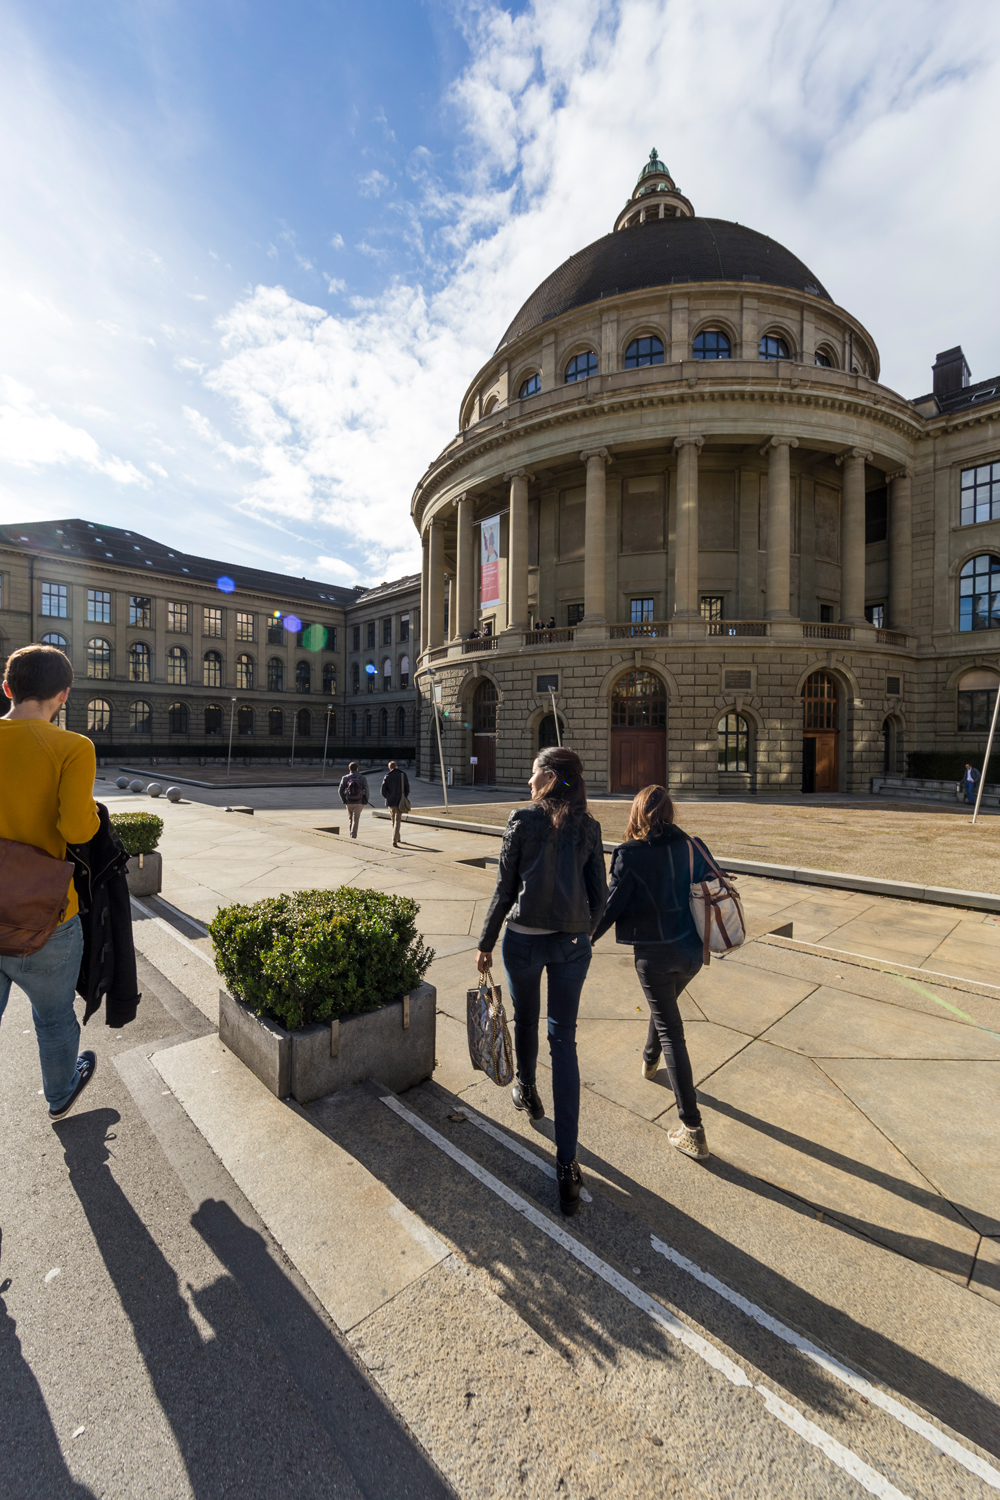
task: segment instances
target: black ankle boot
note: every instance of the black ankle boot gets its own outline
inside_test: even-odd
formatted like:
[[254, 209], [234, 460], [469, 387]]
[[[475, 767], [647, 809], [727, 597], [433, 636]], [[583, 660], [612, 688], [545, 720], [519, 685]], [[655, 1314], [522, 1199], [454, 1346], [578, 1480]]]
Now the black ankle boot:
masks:
[[532, 1119], [537, 1120], [542, 1119], [545, 1114], [544, 1106], [534, 1084], [524, 1084], [517, 1080], [512, 1090], [512, 1099], [516, 1109], [529, 1112]]
[[561, 1210], [564, 1215], [571, 1216], [577, 1212], [582, 1182], [582, 1176], [576, 1157], [572, 1162], [563, 1164], [557, 1160], [556, 1168]]

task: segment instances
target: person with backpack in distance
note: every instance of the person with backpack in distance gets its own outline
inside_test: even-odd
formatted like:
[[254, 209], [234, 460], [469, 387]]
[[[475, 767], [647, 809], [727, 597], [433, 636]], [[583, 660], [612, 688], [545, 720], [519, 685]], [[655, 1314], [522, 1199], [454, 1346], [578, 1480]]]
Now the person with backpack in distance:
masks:
[[77, 1054], [81, 1031], [73, 1003], [85, 943], [71, 864], [64, 867], [65, 893], [60, 882], [48, 920], [54, 930], [39, 947], [39, 933], [30, 934], [25, 927], [26, 901], [33, 876], [44, 881], [59, 870], [47, 871], [45, 854], [57, 862], [67, 861], [67, 846], [88, 843], [101, 826], [93, 795], [96, 765], [93, 741], [59, 727], [52, 721], [68, 698], [74, 675], [67, 655], [51, 645], [31, 645], [14, 652], [6, 662], [2, 690], [12, 706], [0, 722], [0, 854], [6, 874], [0, 882], [0, 1018], [6, 1007], [12, 982], [25, 992], [30, 1002], [40, 1058], [43, 1092], [53, 1121], [65, 1116], [95, 1073], [96, 1059], [92, 1050]]
[[512, 1090], [513, 1105], [538, 1121], [546, 1113], [536, 1087], [541, 976], [547, 974], [548, 1041], [551, 1058], [558, 1190], [562, 1213], [572, 1215], [578, 1207], [582, 1179], [577, 1159], [580, 1083], [576, 1044], [576, 1025], [581, 993], [591, 961], [590, 933], [604, 907], [607, 885], [600, 824], [588, 813], [582, 762], [571, 748], [545, 748], [535, 760], [529, 782], [532, 802], [511, 812], [503, 838], [496, 888], [480, 937], [477, 961], [480, 972], [487, 972], [504, 917], [508, 918], [501, 951], [513, 1008], [517, 1078]]
[[398, 847], [401, 840], [401, 820], [403, 811], [409, 811], [409, 784], [407, 775], [392, 759], [388, 764], [387, 773], [381, 785], [381, 794], [389, 811], [393, 834], [392, 845]]
[[369, 791], [367, 779], [360, 774], [360, 768], [358, 762], [351, 762], [345, 775], [339, 785], [339, 795], [347, 810], [351, 837], [357, 839], [358, 830], [362, 808], [369, 803]]
[[641, 790], [633, 800], [625, 841], [613, 851], [608, 902], [591, 935], [595, 943], [614, 924], [617, 943], [632, 946], [636, 972], [650, 1009], [650, 1022], [642, 1060], [642, 1076], [653, 1081], [662, 1052], [681, 1123], [667, 1136], [677, 1150], [699, 1161], [710, 1156], [697, 1099], [678, 998], [703, 965], [704, 940], [698, 932], [690, 905], [691, 886], [713, 878], [714, 868], [706, 852], [674, 823], [674, 805], [664, 786], [650, 785]]

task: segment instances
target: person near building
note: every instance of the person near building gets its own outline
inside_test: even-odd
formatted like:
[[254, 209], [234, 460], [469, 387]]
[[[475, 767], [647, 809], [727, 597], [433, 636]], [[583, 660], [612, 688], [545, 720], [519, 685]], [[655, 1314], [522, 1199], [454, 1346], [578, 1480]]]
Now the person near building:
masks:
[[391, 760], [388, 764], [387, 773], [381, 785], [381, 794], [389, 811], [393, 834], [392, 847], [398, 847], [401, 840], [401, 823], [404, 799], [409, 807], [409, 784], [406, 772], [399, 768], [395, 761]]
[[[100, 824], [93, 794], [96, 764], [93, 741], [57, 726], [53, 721], [67, 700], [74, 677], [68, 656], [54, 646], [30, 645], [12, 653], [6, 663], [2, 690], [12, 705], [0, 724], [0, 837], [67, 861], [67, 844], [85, 844], [97, 834]], [[41, 1067], [43, 1091], [53, 1121], [65, 1116], [95, 1073], [96, 1059], [93, 1051], [78, 1052], [80, 1028], [73, 1003], [84, 945], [76, 886], [68, 874], [66, 900], [52, 935], [36, 952], [0, 957], [0, 1018], [6, 1007], [12, 983], [25, 992], [31, 1005]], [[5, 904], [19, 893], [7, 886], [0, 893], [0, 920], [5, 919]]]
[[577, 1211], [582, 1180], [577, 1158], [580, 1082], [576, 1045], [576, 1025], [581, 993], [591, 961], [590, 933], [603, 910], [607, 888], [600, 824], [588, 813], [582, 762], [571, 748], [545, 748], [534, 762], [529, 784], [532, 802], [511, 812], [503, 838], [496, 888], [480, 937], [477, 959], [480, 972], [487, 972], [504, 917], [508, 919], [501, 949], [514, 1016], [517, 1077], [512, 1092], [514, 1106], [541, 1120], [545, 1111], [536, 1086], [541, 976], [547, 974], [548, 1040], [551, 1058], [558, 1187], [561, 1211], [569, 1216]]
[[661, 1052], [676, 1101], [680, 1123], [667, 1138], [677, 1150], [699, 1161], [710, 1156], [695, 1090], [678, 998], [703, 965], [703, 947], [690, 908], [690, 888], [695, 883], [714, 876], [702, 849], [674, 823], [674, 805], [664, 786], [650, 785], [641, 790], [633, 800], [625, 841], [613, 851], [608, 901], [591, 937], [595, 943], [614, 924], [617, 943], [632, 946], [636, 972], [650, 1008], [650, 1022], [642, 1060], [642, 1076], [654, 1081]]
[[366, 776], [362, 776], [358, 762], [351, 762], [345, 775], [339, 785], [339, 795], [347, 810], [351, 838], [356, 839], [362, 810], [369, 802], [369, 790]]
[[977, 790], [977, 784], [980, 779], [980, 772], [969, 763], [966, 763], [963, 779], [963, 784], [967, 803], [974, 804], [976, 800]]
[[546, 628], [548, 629], [552, 629], [556, 628], [556, 620], [554, 615], [549, 617], [549, 619]]

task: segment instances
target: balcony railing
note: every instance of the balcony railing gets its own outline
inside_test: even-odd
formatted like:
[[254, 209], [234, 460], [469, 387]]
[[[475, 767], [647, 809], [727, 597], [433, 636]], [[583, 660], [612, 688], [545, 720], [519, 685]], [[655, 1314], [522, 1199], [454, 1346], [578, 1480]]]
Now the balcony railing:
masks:
[[495, 651], [498, 646], [498, 636], [486, 636], [469, 640], [463, 640], [462, 645], [463, 654], [469, 654]]
[[803, 638], [808, 639], [842, 640], [848, 641], [853, 639], [853, 626], [825, 623], [816, 624], [807, 623], [802, 626]]
[[708, 635], [718, 637], [765, 637], [769, 635], [769, 622], [756, 620], [710, 620], [708, 624]]
[[906, 633], [885, 629], [877, 629], [877, 639], [878, 643], [887, 645], [905, 647], [907, 644], [907, 637]]
[[610, 626], [610, 639], [650, 638], [668, 637], [670, 630], [668, 622], [645, 621]]
[[574, 630], [570, 628], [530, 630], [525, 635], [525, 646], [535, 646], [545, 644], [559, 644], [572, 642], [574, 638]]

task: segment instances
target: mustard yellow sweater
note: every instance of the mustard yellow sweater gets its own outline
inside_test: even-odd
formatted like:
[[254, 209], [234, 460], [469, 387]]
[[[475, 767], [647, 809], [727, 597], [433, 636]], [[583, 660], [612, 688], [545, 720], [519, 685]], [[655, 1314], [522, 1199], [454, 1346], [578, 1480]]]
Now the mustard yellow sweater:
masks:
[[[60, 859], [66, 859], [66, 845], [89, 841], [98, 832], [99, 820], [93, 796], [96, 760], [92, 741], [42, 720], [0, 718], [0, 837], [40, 847]], [[66, 921], [79, 912], [75, 887], [70, 880]]]

